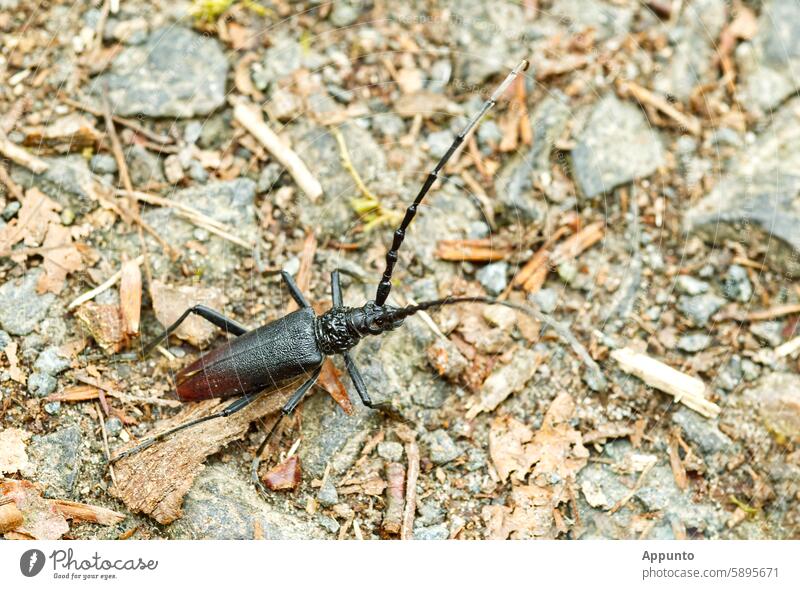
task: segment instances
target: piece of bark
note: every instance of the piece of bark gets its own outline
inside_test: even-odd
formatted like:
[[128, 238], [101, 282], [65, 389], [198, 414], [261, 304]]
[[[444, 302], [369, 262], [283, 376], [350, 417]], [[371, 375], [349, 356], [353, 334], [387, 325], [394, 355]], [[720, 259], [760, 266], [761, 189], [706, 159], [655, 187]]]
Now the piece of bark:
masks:
[[406, 470], [403, 464], [392, 462], [386, 465], [387, 488], [386, 489], [386, 507], [381, 527], [381, 535], [386, 538], [399, 536], [401, 532], [404, 506], [404, 499], [405, 487], [404, 482]]
[[639, 378], [647, 385], [673, 396], [676, 402], [682, 403], [691, 409], [708, 418], [718, 417], [721, 408], [705, 398], [706, 385], [702, 380], [679, 371], [658, 360], [629, 348], [621, 348], [611, 352], [611, 357], [616, 360], [622, 370]]
[[48, 168], [48, 164], [43, 160], [27, 151], [11, 141], [7, 137], [1, 130], [0, 133], [0, 153], [19, 165], [27, 168], [36, 174], [43, 174]]
[[57, 540], [70, 529], [66, 519], [55, 508], [53, 502], [42, 497], [37, 487], [28, 481], [6, 480], [0, 483], [0, 499], [11, 499], [16, 507], [23, 515], [23, 522], [11, 531], [6, 533], [4, 537], [9, 538], [9, 533], [23, 534], [31, 538], [41, 540]]
[[112, 304], [98, 304], [93, 301], [89, 301], [78, 308], [76, 315], [79, 321], [89, 332], [95, 341], [103, 350], [107, 354], [112, 354], [120, 351], [126, 344], [128, 340], [124, 330], [121, 312], [119, 306]]
[[55, 510], [68, 519], [79, 522], [87, 522], [105, 525], [113, 525], [125, 520], [125, 515], [121, 513], [105, 508], [93, 505], [57, 499], [53, 501]]
[[[300, 382], [295, 381], [278, 390], [266, 393], [246, 408], [226, 418], [216, 419], [177, 433], [138, 453], [124, 458], [115, 463], [117, 484], [111, 491], [112, 495], [121, 500], [131, 511], [144, 513], [162, 524], [167, 524], [182, 516], [181, 505], [195, 478], [202, 472], [204, 460], [232, 441], [243, 437], [249, 428], [250, 422], [276, 414]], [[190, 404], [178, 415], [166, 421], [151, 435], [190, 420], [210, 414], [220, 409], [221, 403], [217, 400], [209, 400]], [[120, 451], [137, 444], [133, 441]]]
[[12, 474], [18, 472], [26, 473], [31, 467], [26, 451], [26, 442], [31, 438], [31, 433], [22, 429], [12, 428], [0, 430], [0, 475], [5, 474]]

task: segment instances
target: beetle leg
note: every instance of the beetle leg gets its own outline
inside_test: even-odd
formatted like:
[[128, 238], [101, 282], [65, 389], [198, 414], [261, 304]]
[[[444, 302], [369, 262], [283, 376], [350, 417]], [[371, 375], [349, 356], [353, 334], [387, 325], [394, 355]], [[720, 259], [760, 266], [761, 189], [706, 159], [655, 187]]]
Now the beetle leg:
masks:
[[340, 274], [338, 270], [331, 271], [331, 291], [333, 306], [333, 308], [339, 308], [343, 306], [343, 300], [341, 284], [340, 278]]
[[144, 349], [143, 356], [147, 357], [153, 350], [170, 336], [191, 313], [200, 316], [221, 329], [236, 336], [242, 335], [249, 330], [234, 320], [228, 318], [217, 311], [204, 305], [198, 304], [188, 309], [171, 325], [159, 336]]
[[307, 308], [311, 307], [310, 303], [306, 299], [290, 274], [285, 271], [281, 271], [281, 275], [292, 297], [300, 308]]
[[292, 395], [282, 408], [279, 416], [272, 426], [257, 450], [251, 465], [251, 477], [254, 484], [262, 493], [266, 494], [268, 492], [259, 479], [258, 475], [258, 471], [261, 461], [261, 456], [263, 452], [276, 432], [284, 417], [291, 414], [299, 404], [302, 399], [315, 383], [317, 380], [321, 371], [321, 366], [314, 371], [311, 377], [300, 386]]
[[368, 392], [362, 376], [349, 352], [343, 353], [346, 368], [360, 398], [363, 405], [369, 408], [378, 410], [397, 420], [405, 421], [407, 420], [393, 408], [390, 403], [383, 402], [379, 403], [373, 402]]
[[144, 440], [139, 444], [127, 450], [122, 452], [110, 459], [111, 464], [125, 457], [138, 453], [159, 441], [179, 431], [195, 426], [213, 419], [227, 417], [243, 409], [259, 398], [261, 392], [252, 395], [246, 395], [236, 399], [231, 403], [219, 411], [215, 413], [195, 419], [160, 433]]

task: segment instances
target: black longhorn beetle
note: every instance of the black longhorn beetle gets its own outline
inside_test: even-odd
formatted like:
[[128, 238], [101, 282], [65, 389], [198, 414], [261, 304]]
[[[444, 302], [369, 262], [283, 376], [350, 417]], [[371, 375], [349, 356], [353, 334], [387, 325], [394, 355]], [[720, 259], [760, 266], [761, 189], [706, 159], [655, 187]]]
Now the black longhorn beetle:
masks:
[[254, 330], [249, 330], [237, 322], [204, 305], [196, 305], [188, 309], [144, 350], [145, 357], [172, 334], [189, 315], [196, 314], [237, 337], [205, 354], [176, 375], [177, 395], [184, 401], [239, 397], [219, 411], [164, 431], [113, 457], [112, 462], [139, 452], [171, 434], [213, 419], [226, 417], [248, 406], [262, 394], [277, 390], [282, 385], [307, 375], [307, 379], [289, 398], [258, 449], [252, 463], [251, 474], [254, 484], [263, 492], [267, 492], [257, 476], [261, 455], [285, 416], [291, 414], [316, 381], [326, 356], [341, 354], [348, 373], [363, 404], [370, 408], [381, 408], [372, 402], [362, 377], [349, 352], [363, 337], [382, 334], [400, 327], [406, 318], [422, 310], [458, 303], [477, 302], [502, 305], [524, 311], [526, 307], [486, 297], [450, 297], [398, 308], [385, 303], [392, 288], [391, 278], [406, 231], [422, 201], [453, 154], [486, 113], [504, 93], [520, 73], [528, 68], [528, 60], [521, 60], [458, 135], [427, 178], [394, 234], [392, 245], [386, 255], [386, 265], [374, 299], [357, 308], [344, 307], [338, 269], [331, 273], [332, 308], [318, 317], [288, 272], [282, 272], [282, 278], [299, 309]]

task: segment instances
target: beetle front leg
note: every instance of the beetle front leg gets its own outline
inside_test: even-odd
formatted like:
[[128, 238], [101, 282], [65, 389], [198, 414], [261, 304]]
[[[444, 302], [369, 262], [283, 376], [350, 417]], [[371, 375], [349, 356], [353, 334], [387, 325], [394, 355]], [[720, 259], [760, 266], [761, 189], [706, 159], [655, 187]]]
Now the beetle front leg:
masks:
[[258, 478], [258, 471], [261, 461], [261, 456], [264, 450], [267, 446], [276, 432], [284, 417], [290, 415], [296, 408], [305, 395], [316, 382], [321, 371], [321, 366], [314, 371], [311, 377], [300, 386], [292, 395], [282, 408], [279, 416], [267, 434], [257, 450], [251, 465], [251, 477], [252, 481], [259, 491], [266, 494], [267, 490]]
[[248, 331], [248, 329], [234, 320], [226, 317], [217, 311], [201, 304], [198, 304], [188, 309], [171, 325], [159, 336], [144, 349], [143, 356], [146, 357], [159, 345], [164, 341], [192, 314], [200, 316], [221, 329], [236, 336], [242, 335]]
[[395, 410], [390, 403], [385, 402], [377, 403], [373, 402], [368, 392], [362, 376], [349, 352], [344, 352], [343, 355], [347, 371], [363, 405], [371, 409], [379, 410], [393, 418], [402, 421], [407, 420]]

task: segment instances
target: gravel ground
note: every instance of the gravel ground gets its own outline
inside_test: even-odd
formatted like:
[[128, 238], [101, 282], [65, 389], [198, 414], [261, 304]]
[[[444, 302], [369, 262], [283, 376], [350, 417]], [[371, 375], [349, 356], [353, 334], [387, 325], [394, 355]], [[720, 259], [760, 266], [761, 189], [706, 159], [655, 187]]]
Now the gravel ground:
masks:
[[[650, 2], [605, 0], [383, 2], [124, 2], [116, 15], [87, 2], [0, 0], [0, 137], [36, 159], [16, 158], [4, 147], [0, 198], [0, 476], [34, 482], [45, 498], [72, 500], [119, 511], [125, 518], [108, 526], [74, 521], [64, 538], [373, 538], [398, 536], [390, 517], [394, 473], [400, 473], [400, 506], [410, 511], [403, 535], [417, 539], [544, 538], [800, 538], [800, 365], [792, 348], [800, 314], [800, 97], [800, 4], [793, 0]], [[490, 114], [432, 191], [407, 235], [395, 276], [395, 303], [459, 294], [502, 296], [535, 309], [536, 318], [500, 307], [462, 306], [408, 319], [401, 330], [363, 341], [354, 353], [374, 401], [391, 404], [391, 413], [365, 409], [354, 394], [351, 415], [325, 390], [313, 391], [284, 430], [267, 467], [298, 455], [302, 479], [293, 489], [259, 495], [248, 479], [251, 456], [263, 437], [264, 419], [205, 460], [173, 520], [163, 524], [116, 499], [105, 455], [150, 432], [157, 421], [174, 416], [174, 373], [224, 337], [201, 325], [144, 361], [139, 344], [160, 332], [166, 291], [185, 304], [204, 301], [250, 327], [282, 316], [289, 300], [278, 271], [308, 280], [307, 298], [327, 305], [331, 270], [342, 268], [346, 304], [357, 306], [373, 296], [394, 225], [455, 134], [522, 57], [533, 65]], [[630, 347], [700, 380], [719, 414], [708, 417], [623, 371], [611, 353]], [[140, 337], [112, 337], [106, 318], [132, 308], [119, 282], [76, 309], [67, 306], [145, 252]], [[235, 103], [259, 104], [264, 119], [300, 157], [323, 190], [316, 196], [233, 118]], [[520, 277], [535, 253], [551, 251], [534, 284]], [[116, 117], [120, 156], [102, 114], [105, 99]], [[167, 200], [133, 201], [112, 189], [127, 187]], [[598, 237], [574, 249], [557, 244], [591, 235]], [[455, 243], [467, 253], [456, 260], [442, 252]], [[23, 448], [24, 461], [12, 460], [10, 448]], [[93, 394], [75, 401], [79, 386]]]

